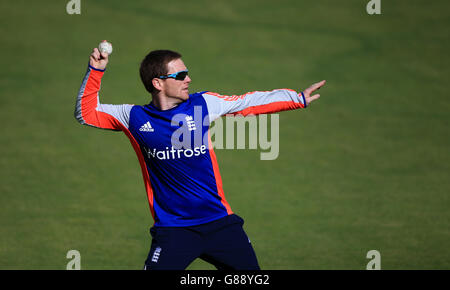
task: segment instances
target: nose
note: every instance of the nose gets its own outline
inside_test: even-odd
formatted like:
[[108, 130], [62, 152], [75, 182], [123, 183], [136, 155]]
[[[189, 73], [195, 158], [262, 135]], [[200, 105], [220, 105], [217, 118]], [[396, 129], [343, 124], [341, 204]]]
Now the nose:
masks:
[[190, 75], [187, 75], [184, 81], [187, 83], [190, 83], [192, 81], [190, 77], [188, 76]]

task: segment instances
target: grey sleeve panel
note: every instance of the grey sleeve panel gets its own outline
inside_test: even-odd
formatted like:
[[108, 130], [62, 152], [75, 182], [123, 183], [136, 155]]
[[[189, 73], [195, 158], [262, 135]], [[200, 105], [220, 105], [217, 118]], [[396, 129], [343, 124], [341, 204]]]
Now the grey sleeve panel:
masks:
[[[298, 93], [292, 90], [286, 89], [278, 89], [271, 91], [260, 91], [250, 92], [243, 95], [236, 95], [228, 96], [210, 92], [206, 92], [202, 95], [207, 105], [211, 122], [221, 116], [228, 114], [236, 114], [241, 113], [246, 114], [245, 109], [252, 108], [254, 112], [267, 113], [264, 111], [271, 112], [304, 107], [304, 103], [303, 98], [299, 97]], [[270, 108], [270, 104], [274, 103], [280, 103], [284, 104], [275, 108]]]
[[102, 112], [103, 112], [110, 115], [119, 121], [124, 127], [128, 129], [129, 127], [129, 123], [131, 108], [132, 110], [133, 105], [128, 104], [116, 105], [108, 104], [104, 104], [98, 103], [97, 111]]

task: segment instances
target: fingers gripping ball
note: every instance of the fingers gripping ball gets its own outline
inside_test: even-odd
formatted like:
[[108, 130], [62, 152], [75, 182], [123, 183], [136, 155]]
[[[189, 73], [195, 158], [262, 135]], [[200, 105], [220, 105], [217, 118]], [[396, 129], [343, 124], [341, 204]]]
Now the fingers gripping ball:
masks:
[[100, 43], [98, 48], [100, 52], [103, 52], [108, 54], [108, 55], [112, 53], [112, 47], [111, 43], [107, 42], [108, 41], [104, 41]]

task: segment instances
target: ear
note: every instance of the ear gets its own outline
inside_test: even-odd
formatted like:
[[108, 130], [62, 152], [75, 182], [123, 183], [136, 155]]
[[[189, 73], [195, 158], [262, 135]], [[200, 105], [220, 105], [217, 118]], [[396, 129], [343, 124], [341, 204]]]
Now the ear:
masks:
[[161, 79], [155, 78], [153, 78], [152, 81], [153, 86], [158, 90], [161, 91], [163, 87], [164, 83]]

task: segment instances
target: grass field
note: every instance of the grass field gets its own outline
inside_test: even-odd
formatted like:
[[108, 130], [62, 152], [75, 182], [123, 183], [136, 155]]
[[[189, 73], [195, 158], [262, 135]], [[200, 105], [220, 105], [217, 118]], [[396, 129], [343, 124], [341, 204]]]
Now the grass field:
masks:
[[[2, 125], [0, 167], [2, 179], [0, 186], [0, 269], [66, 269], [66, 253], [73, 248], [81, 252], [81, 269], [141, 269], [150, 246], [149, 228], [153, 224], [136, 156], [125, 134], [80, 126], [73, 117], [75, 99], [92, 49], [103, 39], [109, 39], [115, 48], [102, 84], [101, 99], [104, 103], [148, 103], [150, 99], [139, 79], [138, 68], [141, 59], [152, 49], [168, 48], [180, 51], [192, 77], [191, 92], [209, 90], [227, 94], [240, 94], [249, 91], [279, 88], [303, 89], [315, 82], [326, 79], [321, 98], [306, 110], [280, 113], [280, 154], [277, 160], [261, 162], [259, 150], [216, 150], [227, 199], [234, 211], [245, 219], [245, 226], [263, 269], [366, 269], [366, 252], [374, 249], [381, 252], [381, 269], [450, 269], [450, 131], [449, 77], [450, 73], [450, 1], [382, 1], [382, 15], [367, 15], [365, 0], [343, 1], [246, 1], [81, 1], [81, 15], [67, 15], [65, 6], [68, 1], [8, 1], [0, 2], [0, 19], [2, 67], [0, 81], [0, 121]], [[213, 269], [210, 265], [197, 259], [188, 269]]]

